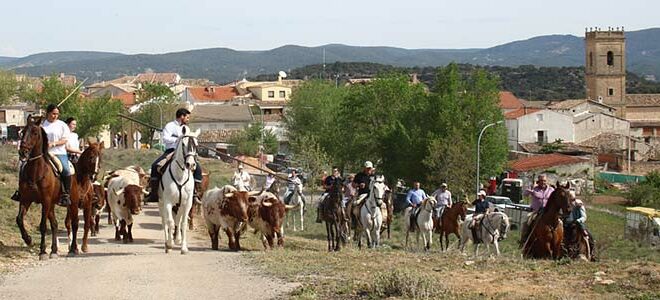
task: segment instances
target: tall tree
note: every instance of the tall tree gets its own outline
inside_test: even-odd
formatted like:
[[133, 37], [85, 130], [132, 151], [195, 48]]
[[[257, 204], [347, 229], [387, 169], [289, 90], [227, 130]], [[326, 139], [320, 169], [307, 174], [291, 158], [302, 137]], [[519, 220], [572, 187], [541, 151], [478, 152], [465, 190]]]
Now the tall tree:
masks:
[[14, 96], [16, 96], [18, 91], [19, 85], [13, 72], [9, 71], [0, 70], [0, 105], [5, 105], [11, 102]]

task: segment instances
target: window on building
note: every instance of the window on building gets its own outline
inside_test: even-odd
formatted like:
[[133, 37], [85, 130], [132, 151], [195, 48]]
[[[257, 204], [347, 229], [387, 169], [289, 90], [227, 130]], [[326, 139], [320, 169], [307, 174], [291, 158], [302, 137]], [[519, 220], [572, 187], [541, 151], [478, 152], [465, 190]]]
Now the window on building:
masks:
[[614, 56], [612, 51], [608, 51], [607, 54], [607, 65], [609, 66], [613, 66], [614, 64]]
[[593, 54], [591, 51], [589, 54], [589, 66], [592, 67], [593, 67]]
[[276, 97], [273, 95], [275, 95], [274, 91], [268, 91], [268, 98], [272, 98]]
[[284, 91], [279, 91], [279, 97], [281, 98], [285, 98], [286, 96], [286, 92]]
[[612, 88], [608, 88], [608, 95], [610, 96], [614, 96], [614, 89]]
[[543, 114], [537, 114], [536, 117], [537, 121], [543, 121]]
[[537, 132], [537, 143], [541, 144], [546, 143], [547, 143], [547, 132], [545, 131], [540, 130], [538, 131]]

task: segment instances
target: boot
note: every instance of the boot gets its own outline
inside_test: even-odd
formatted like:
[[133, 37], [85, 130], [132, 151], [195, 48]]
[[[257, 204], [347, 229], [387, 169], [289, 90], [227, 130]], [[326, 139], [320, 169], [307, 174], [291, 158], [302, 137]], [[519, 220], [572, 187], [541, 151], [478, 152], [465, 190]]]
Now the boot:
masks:
[[14, 194], [11, 197], [11, 199], [18, 202], [19, 200], [20, 202], [20, 197], [19, 192], [17, 189]]
[[202, 204], [201, 203], [201, 182], [199, 182], [195, 181], [194, 187], [193, 202], [194, 203]]
[[152, 178], [150, 181], [150, 192], [148, 198], [148, 202], [158, 202], [159, 199], [158, 198], [159, 180], [157, 179]]
[[62, 192], [60, 199], [59, 205], [63, 206], [67, 206], [71, 205], [70, 193], [71, 185], [71, 176], [62, 176], [61, 178]]

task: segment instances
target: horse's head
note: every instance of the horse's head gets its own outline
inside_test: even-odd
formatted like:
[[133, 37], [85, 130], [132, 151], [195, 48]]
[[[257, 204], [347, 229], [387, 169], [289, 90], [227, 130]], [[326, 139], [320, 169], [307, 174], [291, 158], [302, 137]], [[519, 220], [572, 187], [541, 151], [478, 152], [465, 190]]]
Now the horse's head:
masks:
[[22, 132], [22, 134], [19, 151], [19, 159], [22, 161], [27, 161], [30, 157], [33, 152], [36, 154], [40, 151], [43, 153], [47, 152], [48, 144], [46, 135], [43, 129], [40, 125], [42, 121], [42, 117], [29, 115], [27, 119], [26, 125]]
[[331, 194], [338, 198], [336, 199], [341, 199], [341, 195], [343, 191], [343, 185], [341, 181], [342, 180], [335, 180], [331, 188]]
[[437, 200], [432, 196], [431, 196], [424, 200], [423, 207], [426, 210], [432, 211], [436, 206], [437, 204]]
[[380, 206], [381, 205], [387, 188], [385, 184], [385, 180], [383, 175], [377, 175], [374, 180], [373, 179], [370, 183], [370, 194], [376, 202], [376, 205]]
[[499, 231], [500, 231], [500, 235], [499, 239], [501, 240], [506, 239], [508, 231], [509, 231], [510, 225], [509, 219], [507, 215], [506, 214], [502, 212], [498, 212], [497, 214], [501, 215], [501, 221]]
[[179, 139], [179, 146], [181, 149], [179, 153], [182, 157], [184, 161], [185, 168], [189, 170], [195, 170], [196, 166], [197, 146], [197, 137], [201, 131], [199, 129], [194, 132], [192, 132], [188, 126], [184, 125], [182, 127], [182, 135]]
[[100, 166], [102, 154], [102, 150], [104, 147], [104, 143], [103, 141], [100, 143], [90, 143], [88, 147], [83, 152], [80, 157], [77, 164], [77, 171], [85, 175], [89, 175], [92, 180], [96, 180], [96, 177], [100, 169]]
[[562, 217], [569, 213], [570, 209], [570, 202], [571, 196], [570, 183], [568, 180], [564, 186], [557, 182], [557, 186], [550, 196], [546, 205], [547, 210], [550, 210], [556, 207], [556, 209], [561, 210]]
[[465, 221], [466, 216], [467, 212], [467, 202], [463, 200], [460, 201], [454, 204], [457, 208], [456, 209], [458, 210], [458, 214], [460, 217], [461, 221]]

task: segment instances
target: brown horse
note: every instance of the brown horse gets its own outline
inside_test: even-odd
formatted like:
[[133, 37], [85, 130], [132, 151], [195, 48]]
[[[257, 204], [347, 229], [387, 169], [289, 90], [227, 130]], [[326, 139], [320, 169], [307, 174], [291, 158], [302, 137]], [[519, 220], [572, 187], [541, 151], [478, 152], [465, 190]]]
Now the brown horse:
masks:
[[543, 210], [543, 213], [536, 218], [527, 240], [523, 246], [523, 256], [527, 258], [546, 258], [559, 259], [562, 255], [562, 242], [564, 237], [563, 224], [559, 218], [568, 213], [569, 209], [569, 205], [570, 193], [569, 194], [570, 182], [565, 187], [558, 184], [556, 189], [551, 194]]
[[390, 239], [391, 237], [391, 225], [393, 220], [393, 216], [394, 212], [393, 211], [392, 191], [388, 188], [385, 193], [383, 200], [385, 207], [381, 207], [381, 212], [383, 216], [383, 225], [381, 228], [381, 235], [386, 229], [387, 233], [387, 238]]
[[341, 201], [342, 201], [342, 184], [340, 180], [335, 180], [330, 192], [323, 205], [321, 211], [321, 219], [326, 223], [326, 229], [328, 245], [328, 251], [339, 251], [341, 247], [340, 242], [344, 233], [342, 233], [344, 227], [345, 218], [343, 212]]
[[[39, 260], [48, 259], [45, 239], [47, 231], [46, 221], [50, 221], [52, 236], [50, 257], [55, 259], [58, 255], [57, 236], [58, 225], [54, 209], [61, 195], [61, 188], [60, 181], [51, 166], [48, 154], [48, 141], [45, 131], [40, 125], [42, 121], [42, 116], [33, 117], [29, 115], [27, 119], [27, 123], [24, 129], [19, 150], [19, 158], [23, 165], [19, 178], [19, 210], [16, 219], [22, 238], [27, 245], [32, 245], [32, 239], [25, 228], [24, 217], [32, 203], [38, 203], [42, 205], [42, 210], [39, 230], [41, 234]], [[71, 194], [71, 199], [79, 199], [78, 188], [72, 179]]]
[[[77, 234], [79, 223], [78, 211], [81, 207], [83, 211], [84, 223], [84, 230], [82, 247], [82, 251], [86, 253], [88, 250], [88, 235], [94, 223], [92, 211], [94, 203], [95, 194], [93, 184], [99, 171], [104, 143], [91, 143], [80, 156], [79, 160], [75, 165], [76, 173], [72, 181], [72, 188], [77, 186], [77, 194], [80, 196], [76, 198], [72, 197], [72, 204], [68, 208], [65, 223], [70, 241], [69, 253], [74, 254], [78, 254], [77, 241]], [[72, 195], [74, 194], [72, 189]]]
[[[454, 233], [460, 242], [461, 237], [460, 235], [459, 218], [461, 221], [465, 221], [467, 210], [467, 202], [462, 200], [455, 203], [449, 208], [445, 208], [444, 212], [440, 218], [434, 218], [434, 223], [435, 231], [440, 234], [439, 240], [442, 251], [446, 251], [449, 247], [449, 243], [448, 238], [450, 234]], [[445, 243], [443, 245], [443, 235], [445, 239]]]

